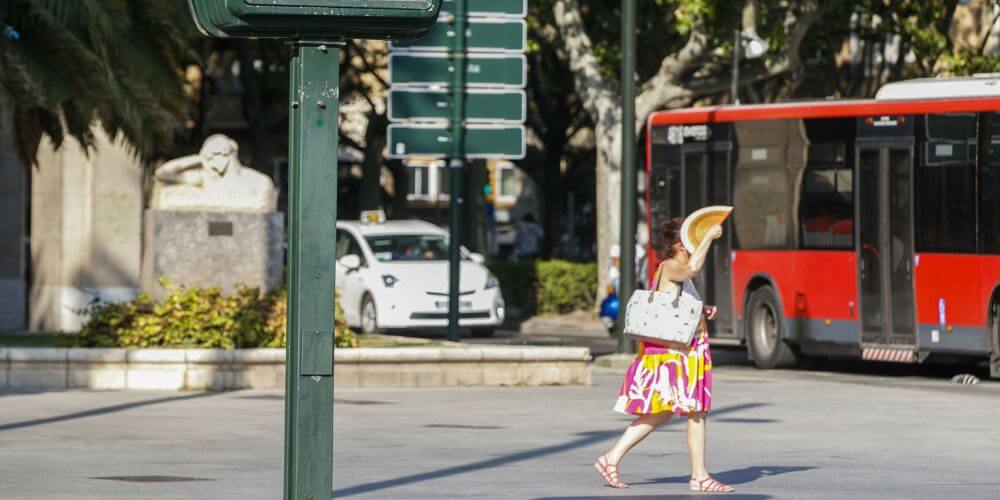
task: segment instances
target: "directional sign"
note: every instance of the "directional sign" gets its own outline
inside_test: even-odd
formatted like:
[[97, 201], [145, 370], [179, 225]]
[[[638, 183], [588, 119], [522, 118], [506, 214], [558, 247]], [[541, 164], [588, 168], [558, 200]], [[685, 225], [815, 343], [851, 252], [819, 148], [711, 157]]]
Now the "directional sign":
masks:
[[[389, 55], [389, 78], [393, 85], [436, 85], [447, 86], [451, 84], [455, 65], [446, 53], [418, 52], [396, 52]], [[466, 57], [466, 86], [471, 87], [507, 87], [522, 88], [526, 86], [526, 73], [527, 63], [524, 54], [477, 54]]]
[[[452, 92], [443, 89], [395, 88], [390, 91], [388, 102], [388, 115], [390, 121], [418, 120], [450, 120], [452, 116]], [[526, 93], [520, 90], [471, 89], [465, 92], [465, 121], [473, 123], [482, 122], [508, 122], [523, 123], [526, 118]]]
[[[525, 51], [527, 44], [527, 22], [521, 19], [485, 18], [473, 18], [468, 21], [466, 32], [466, 49], [473, 52], [478, 51]], [[424, 37], [410, 41], [391, 43], [392, 48], [446, 51], [453, 46], [456, 33], [453, 22], [446, 22], [440, 20]]]
[[372, 1], [344, 0], [187, 0], [197, 27], [205, 35], [221, 37], [267, 37], [288, 38], [337, 37], [364, 38], [412, 38], [422, 35], [435, 24], [441, 0], [393, 0]]
[[[471, 17], [480, 16], [486, 16], [525, 17], [527, 14], [527, 0], [466, 0], [466, 14]], [[455, 12], [455, 0], [442, 0], [441, 5], [441, 14]]]
[[[447, 157], [452, 151], [452, 139], [450, 128], [445, 124], [391, 124], [388, 128], [388, 142], [391, 159], [403, 159], [414, 156], [429, 157]], [[522, 159], [525, 155], [525, 127], [521, 125], [466, 125], [464, 136], [465, 158], [491, 158]]]

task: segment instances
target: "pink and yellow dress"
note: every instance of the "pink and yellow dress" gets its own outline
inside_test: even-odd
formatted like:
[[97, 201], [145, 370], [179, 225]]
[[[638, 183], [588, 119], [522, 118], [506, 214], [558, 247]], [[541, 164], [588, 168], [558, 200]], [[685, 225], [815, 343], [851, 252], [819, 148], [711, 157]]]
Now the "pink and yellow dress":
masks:
[[638, 348], [638, 355], [628, 368], [614, 410], [626, 414], [641, 415], [671, 412], [682, 415], [709, 411], [711, 407], [712, 364], [706, 324], [703, 318], [687, 349], [672, 349], [656, 344], [641, 342]]

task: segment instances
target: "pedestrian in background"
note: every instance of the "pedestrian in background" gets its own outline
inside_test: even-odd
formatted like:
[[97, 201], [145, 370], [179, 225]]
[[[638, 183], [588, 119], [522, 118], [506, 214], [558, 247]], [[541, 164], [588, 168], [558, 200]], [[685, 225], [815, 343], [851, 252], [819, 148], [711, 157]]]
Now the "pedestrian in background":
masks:
[[532, 214], [526, 213], [522, 218], [518, 225], [516, 235], [514, 254], [515, 259], [526, 259], [539, 257], [541, 253], [541, 245], [543, 237], [543, 232]]
[[[617, 411], [637, 417], [628, 427], [615, 445], [594, 464], [609, 485], [618, 489], [629, 486], [621, 480], [618, 470], [619, 463], [627, 452], [675, 414], [687, 416], [687, 442], [690, 454], [692, 474], [689, 483], [690, 490], [700, 492], [731, 492], [735, 489], [717, 481], [710, 476], [705, 466], [706, 416], [711, 407], [712, 363], [705, 320], [713, 320], [717, 311], [715, 306], [706, 306], [696, 333], [688, 345], [662, 345], [640, 342], [638, 355], [627, 370], [615, 407]], [[664, 223], [661, 227], [664, 245], [662, 252], [665, 259], [658, 268], [653, 283], [659, 285], [657, 291], [675, 294], [686, 281], [698, 275], [702, 269], [712, 243], [723, 234], [720, 224], [713, 226], [695, 250], [689, 254], [681, 241], [680, 229], [685, 219], [678, 217]]]

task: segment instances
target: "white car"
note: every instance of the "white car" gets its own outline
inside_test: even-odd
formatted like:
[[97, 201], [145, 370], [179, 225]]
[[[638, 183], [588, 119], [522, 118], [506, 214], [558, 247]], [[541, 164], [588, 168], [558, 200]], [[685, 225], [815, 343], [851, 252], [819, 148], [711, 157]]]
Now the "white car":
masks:
[[[336, 283], [341, 291], [341, 302], [348, 324], [364, 333], [406, 329], [436, 330], [447, 327], [449, 282], [448, 277], [448, 232], [432, 224], [416, 220], [365, 223], [338, 221], [336, 227]], [[460, 274], [459, 300], [460, 312], [459, 326], [477, 336], [488, 336], [504, 322], [505, 307], [498, 279], [483, 265], [484, 259], [481, 255], [469, 252], [463, 247]]]

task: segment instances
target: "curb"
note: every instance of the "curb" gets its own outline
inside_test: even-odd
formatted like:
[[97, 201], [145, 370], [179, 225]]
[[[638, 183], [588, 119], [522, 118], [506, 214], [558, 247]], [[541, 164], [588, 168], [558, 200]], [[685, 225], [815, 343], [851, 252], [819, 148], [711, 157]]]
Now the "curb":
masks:
[[[201, 390], [280, 389], [285, 387], [285, 349], [241, 349], [237, 350], [199, 349], [0, 348], [0, 389], [170, 390]], [[525, 346], [488, 346], [477, 346], [334, 349], [334, 384], [338, 389], [371, 388], [489, 386], [589, 385], [591, 381], [590, 352], [587, 348]]]
[[520, 327], [520, 334], [527, 336], [551, 336], [597, 338], [609, 338], [608, 329], [599, 321], [582, 321], [577, 319], [560, 316], [535, 316], [523, 322]]

